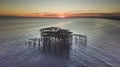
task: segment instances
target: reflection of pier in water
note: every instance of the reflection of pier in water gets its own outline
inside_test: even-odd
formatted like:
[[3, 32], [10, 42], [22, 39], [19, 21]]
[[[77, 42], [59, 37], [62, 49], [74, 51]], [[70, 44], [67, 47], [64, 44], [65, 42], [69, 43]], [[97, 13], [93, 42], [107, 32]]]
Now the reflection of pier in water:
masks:
[[39, 38], [31, 38], [25, 43], [29, 45], [29, 47], [38, 48], [40, 50], [47, 52], [60, 53], [61, 54], [65, 53], [69, 53], [69, 50], [72, 44], [75, 43], [80, 44], [86, 46], [87, 44], [87, 37], [85, 35], [73, 34], [72, 33], [70, 30], [63, 29], [56, 27], [51, 27], [47, 28], [44, 28], [40, 30], [41, 34], [41, 37]]

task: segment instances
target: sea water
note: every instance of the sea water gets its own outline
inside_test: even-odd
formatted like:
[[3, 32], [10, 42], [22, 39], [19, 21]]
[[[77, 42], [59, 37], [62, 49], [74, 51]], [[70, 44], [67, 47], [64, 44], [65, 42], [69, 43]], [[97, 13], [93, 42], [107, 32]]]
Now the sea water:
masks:
[[[0, 20], [0, 67], [119, 67], [120, 65], [120, 21], [110, 20], [106, 19], [90, 18], [82, 18], [58, 19], [48, 19], [42, 18], [44, 19], [38, 18], [3, 18], [1, 19]], [[29, 48], [26, 44], [25, 46], [25, 41], [29, 39], [30, 38], [39, 38], [40, 36], [40, 32], [38, 31], [42, 28], [46, 28], [44, 27], [60, 27], [62, 28], [71, 30], [73, 33], [78, 34], [86, 35], [88, 38], [88, 42], [86, 46], [78, 44], [72, 44], [71, 49], [69, 49], [69, 53], [65, 53], [64, 55], [58, 55], [52, 54], [48, 52], [42, 52], [37, 49], [31, 48]]]

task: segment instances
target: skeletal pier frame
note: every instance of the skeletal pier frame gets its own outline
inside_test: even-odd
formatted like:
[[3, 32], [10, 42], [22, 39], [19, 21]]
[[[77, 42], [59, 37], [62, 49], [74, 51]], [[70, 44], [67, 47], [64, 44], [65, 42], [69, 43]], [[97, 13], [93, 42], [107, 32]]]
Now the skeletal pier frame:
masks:
[[57, 27], [50, 27], [48, 28], [44, 28], [40, 30], [40, 36], [41, 34], [40, 38], [31, 38], [24, 44], [29, 44], [29, 47], [34, 47], [34, 48], [38, 47], [38, 48], [42, 47], [43, 50], [46, 49], [56, 50], [67, 49], [74, 43], [85, 45], [87, 45], [87, 36], [83, 35], [75, 34], [71, 34], [73, 33], [69, 31], [71, 30], [62, 29]]

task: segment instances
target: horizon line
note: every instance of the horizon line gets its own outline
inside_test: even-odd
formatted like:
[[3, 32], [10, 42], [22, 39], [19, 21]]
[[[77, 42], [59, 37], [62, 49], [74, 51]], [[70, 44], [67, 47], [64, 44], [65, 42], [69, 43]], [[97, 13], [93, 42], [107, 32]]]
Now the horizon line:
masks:
[[29, 17], [42, 18], [70, 18], [79, 17], [77, 18], [82, 17], [120, 17], [120, 12], [115, 12], [117, 13], [59, 13], [61, 14], [55, 13], [32, 13], [20, 15], [0, 15], [0, 17]]

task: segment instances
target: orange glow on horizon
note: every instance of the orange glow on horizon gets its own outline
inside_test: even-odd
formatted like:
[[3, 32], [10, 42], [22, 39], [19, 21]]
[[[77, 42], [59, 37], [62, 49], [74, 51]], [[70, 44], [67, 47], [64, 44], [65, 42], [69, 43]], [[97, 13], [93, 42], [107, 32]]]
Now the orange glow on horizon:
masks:
[[65, 18], [66, 16], [66, 15], [62, 13], [58, 13], [58, 16], [56, 17], [61, 18]]
[[53, 18], [51, 17], [61, 18], [65, 18], [70, 16], [70, 14], [64, 13], [33, 13], [29, 14], [24, 14], [20, 16], [27, 17], [48, 17]]
[[63, 18], [76, 17], [91, 17], [104, 16], [120, 16], [120, 13], [32, 13], [24, 14], [20, 13], [22, 14], [9, 15], [5, 14], [0, 14], [0, 16], [10, 16], [23, 17], [40, 17], [43, 18], [41, 17], [46, 18]]
[[64, 18], [66, 17], [62, 15], [60, 16], [58, 17], [60, 18]]

